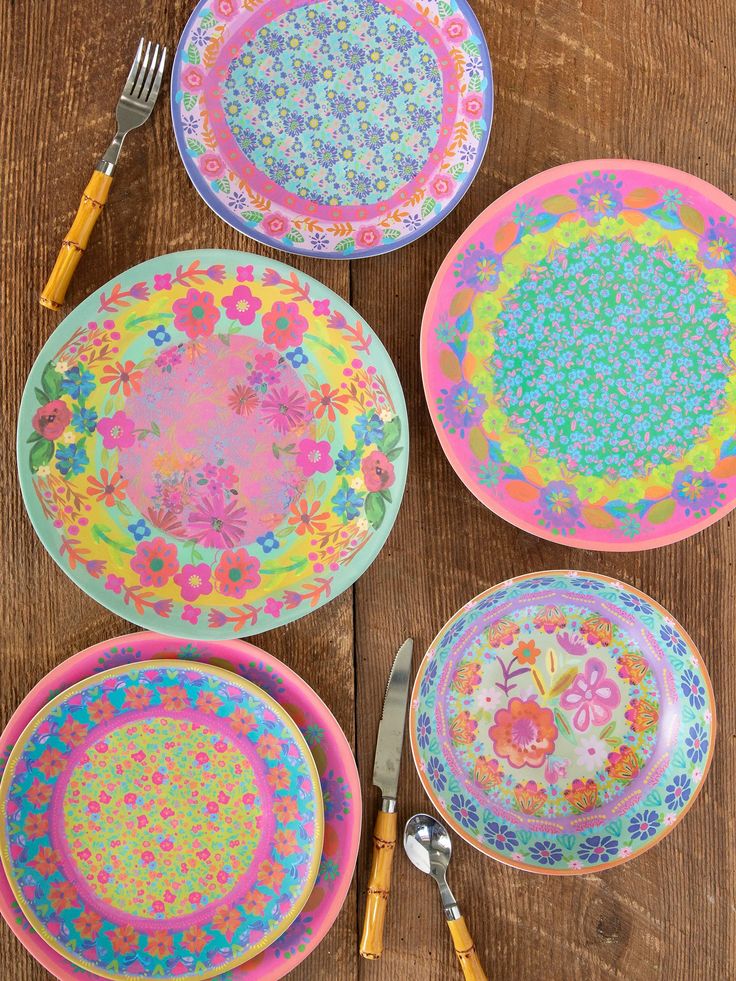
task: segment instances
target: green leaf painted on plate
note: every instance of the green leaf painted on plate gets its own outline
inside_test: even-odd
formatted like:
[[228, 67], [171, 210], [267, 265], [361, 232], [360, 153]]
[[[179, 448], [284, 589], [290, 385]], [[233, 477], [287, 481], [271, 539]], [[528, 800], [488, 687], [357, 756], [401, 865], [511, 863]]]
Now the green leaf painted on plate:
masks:
[[41, 381], [41, 385], [48, 398], [47, 401], [51, 401], [60, 397], [62, 389], [61, 386], [62, 378], [59, 372], [58, 373], [52, 362], [49, 362], [43, 370]]
[[32, 445], [29, 456], [31, 470], [35, 472], [42, 466], [48, 465], [54, 454], [54, 443], [42, 437]]
[[366, 496], [365, 503], [365, 510], [366, 518], [371, 526], [376, 530], [380, 527], [384, 519], [386, 511], [386, 504], [380, 493], [372, 492]]
[[385, 454], [397, 446], [401, 437], [401, 423], [399, 418], [395, 417], [384, 425], [383, 437], [378, 446], [379, 450]]

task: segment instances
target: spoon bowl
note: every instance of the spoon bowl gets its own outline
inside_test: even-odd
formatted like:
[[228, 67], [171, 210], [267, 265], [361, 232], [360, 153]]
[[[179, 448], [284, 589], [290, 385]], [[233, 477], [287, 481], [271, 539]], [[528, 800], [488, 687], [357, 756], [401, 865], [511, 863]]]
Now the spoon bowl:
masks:
[[404, 834], [404, 845], [406, 853], [413, 865], [421, 871], [434, 877], [437, 870], [446, 873], [452, 856], [452, 844], [448, 831], [438, 820], [427, 814], [416, 814], [406, 823]]

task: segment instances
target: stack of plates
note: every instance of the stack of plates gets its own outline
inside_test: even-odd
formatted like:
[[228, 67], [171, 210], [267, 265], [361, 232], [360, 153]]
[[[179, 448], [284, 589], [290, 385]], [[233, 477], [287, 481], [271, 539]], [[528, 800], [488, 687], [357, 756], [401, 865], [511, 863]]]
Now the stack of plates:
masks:
[[81, 652], [59, 666], [28, 695], [11, 720], [0, 742], [6, 761], [0, 791], [2, 802], [0, 910], [34, 956], [58, 978], [129, 978], [209, 978], [231, 970], [233, 977], [279, 978], [312, 951], [330, 927], [342, 905], [353, 873], [360, 830], [360, 789], [351, 750], [333, 715], [309, 686], [272, 657], [243, 642], [183, 646], [151, 632], [127, 636]]

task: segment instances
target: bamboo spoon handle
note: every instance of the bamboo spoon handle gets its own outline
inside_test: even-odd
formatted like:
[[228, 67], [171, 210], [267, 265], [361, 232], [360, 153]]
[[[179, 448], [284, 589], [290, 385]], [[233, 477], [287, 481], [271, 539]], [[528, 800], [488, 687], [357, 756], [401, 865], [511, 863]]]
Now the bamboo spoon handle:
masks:
[[87, 246], [91, 233], [108, 197], [113, 175], [95, 170], [85, 190], [75, 218], [69, 231], [63, 242], [54, 267], [40, 298], [41, 305], [53, 310], [58, 310], [63, 302], [74, 272]]
[[463, 971], [465, 981], [489, 981], [483, 969], [473, 940], [463, 917], [461, 916], [457, 919], [448, 919], [447, 923], [450, 931], [457, 956]]
[[367, 900], [362, 937], [360, 947], [360, 954], [366, 959], [378, 959], [383, 951], [383, 934], [387, 905], [391, 884], [392, 865], [396, 842], [397, 828], [397, 813], [380, 810], [377, 815], [374, 827], [372, 864], [367, 892]]

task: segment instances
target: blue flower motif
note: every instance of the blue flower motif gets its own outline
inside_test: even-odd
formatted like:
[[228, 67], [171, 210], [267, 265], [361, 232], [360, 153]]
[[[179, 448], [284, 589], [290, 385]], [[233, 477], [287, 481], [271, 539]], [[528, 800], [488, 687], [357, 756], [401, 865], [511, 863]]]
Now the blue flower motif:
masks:
[[475, 827], [477, 825], [478, 817], [476, 806], [472, 800], [461, 794], [453, 794], [450, 801], [450, 808], [455, 819], [465, 828]]
[[608, 862], [611, 857], [616, 853], [618, 846], [616, 839], [608, 835], [593, 835], [585, 840], [581, 845], [578, 852], [581, 859], [592, 864]]
[[659, 830], [660, 824], [660, 820], [657, 812], [650, 810], [642, 810], [631, 817], [628, 825], [628, 829], [633, 839], [638, 840], [645, 841], [652, 837]]
[[337, 472], [347, 475], [351, 475], [356, 473], [360, 466], [360, 457], [356, 451], [343, 448], [337, 455], [335, 464]]
[[327, 236], [323, 233], [316, 233], [311, 236], [311, 246], [317, 251], [323, 251], [327, 247], [329, 240]]
[[286, 358], [291, 364], [294, 369], [296, 369], [308, 363], [309, 359], [302, 346], [298, 346], [292, 350], [286, 353]]
[[420, 748], [426, 748], [429, 744], [431, 733], [431, 721], [429, 716], [426, 712], [422, 712], [417, 721], [417, 740]]
[[429, 662], [425, 671], [420, 688], [420, 693], [422, 697], [427, 697], [432, 690], [437, 674], [438, 668], [436, 658], [432, 658]]
[[73, 416], [72, 421], [72, 428], [77, 432], [81, 434], [90, 434], [94, 433], [98, 419], [98, 415], [96, 411], [82, 406], [80, 406]]
[[683, 657], [687, 654], [687, 646], [682, 636], [671, 624], [665, 623], [660, 627], [660, 637], [666, 645], [680, 656]]
[[542, 865], [554, 865], [562, 859], [562, 850], [553, 842], [549, 840], [544, 840], [537, 842], [531, 847], [530, 852], [531, 857], [537, 862]]
[[689, 760], [695, 764], [700, 763], [707, 754], [709, 746], [709, 740], [707, 732], [702, 725], [698, 723], [690, 727], [685, 740], [686, 748], [686, 754]]
[[66, 476], [71, 472], [74, 476], [82, 473], [89, 462], [88, 456], [84, 447], [76, 443], [66, 445], [57, 445], [56, 452], [56, 468], [62, 475]]
[[686, 774], [677, 774], [673, 779], [672, 783], [665, 788], [665, 799], [668, 807], [672, 810], [676, 810], [682, 808], [689, 799], [692, 792], [692, 787]]
[[484, 836], [487, 843], [492, 847], [500, 851], [514, 851], [518, 846], [518, 838], [516, 833], [509, 825], [495, 821], [488, 821], [484, 828]]
[[338, 490], [331, 500], [334, 507], [335, 514], [345, 520], [352, 520], [358, 516], [363, 505], [363, 498], [350, 487], [345, 487]]
[[79, 366], [74, 366], [65, 372], [62, 380], [61, 387], [63, 391], [75, 399], [83, 399], [89, 396], [96, 386], [93, 374], [88, 370]]
[[162, 324], [147, 332], [148, 335], [154, 343], [155, 347], [160, 347], [171, 340], [171, 336], [166, 329]]
[[353, 431], [357, 439], [363, 441], [366, 446], [379, 442], [383, 437], [383, 424], [380, 418], [374, 413], [362, 414], [357, 417], [353, 426]]
[[265, 554], [278, 550], [280, 547], [280, 543], [278, 539], [272, 531], [268, 531], [265, 535], [257, 537], [256, 541]]
[[705, 688], [700, 678], [690, 668], [683, 672], [680, 684], [682, 692], [689, 702], [692, 707], [697, 709], [702, 708], [705, 704]]
[[150, 528], [144, 519], [140, 518], [137, 522], [128, 525], [127, 530], [132, 534], [135, 541], [139, 542], [151, 536], [151, 530]]
[[431, 756], [427, 764], [426, 769], [427, 775], [433, 787], [440, 792], [445, 788], [447, 781], [445, 774], [444, 766], [436, 756]]

